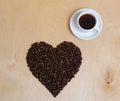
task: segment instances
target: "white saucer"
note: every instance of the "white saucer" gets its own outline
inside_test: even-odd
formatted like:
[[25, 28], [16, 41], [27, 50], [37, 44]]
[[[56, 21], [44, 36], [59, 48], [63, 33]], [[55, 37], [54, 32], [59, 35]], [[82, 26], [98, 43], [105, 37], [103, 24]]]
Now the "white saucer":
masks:
[[[70, 20], [70, 27], [73, 34], [77, 37], [84, 40], [90, 40], [95, 38], [99, 35], [101, 31], [103, 26], [101, 17], [100, 16], [97, 12], [91, 9], [85, 8], [87, 9], [80, 9], [75, 12], [72, 16]], [[81, 26], [78, 26], [78, 19], [82, 13], [82, 15], [85, 14], [90, 14], [94, 16], [96, 20], [96, 24], [95, 27], [91, 28], [93, 29], [87, 30], [79, 27]]]

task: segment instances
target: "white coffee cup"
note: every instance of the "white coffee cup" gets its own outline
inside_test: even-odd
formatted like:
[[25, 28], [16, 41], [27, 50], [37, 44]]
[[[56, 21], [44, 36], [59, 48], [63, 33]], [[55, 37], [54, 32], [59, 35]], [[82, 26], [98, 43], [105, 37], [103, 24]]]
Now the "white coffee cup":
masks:
[[[70, 22], [70, 26], [71, 30], [75, 36], [81, 39], [85, 40], [89, 40], [95, 38], [99, 35], [101, 31], [103, 26], [102, 24], [102, 20], [99, 14], [95, 11], [91, 9], [85, 8], [87, 9], [80, 9], [75, 12], [72, 16]], [[83, 24], [84, 26], [81, 25], [81, 20]], [[83, 21], [82, 21], [83, 19], [85, 20]], [[91, 19], [91, 23], [90, 21]], [[82, 20], [81, 19], [82, 17]], [[92, 25], [93, 24], [95, 25]]]

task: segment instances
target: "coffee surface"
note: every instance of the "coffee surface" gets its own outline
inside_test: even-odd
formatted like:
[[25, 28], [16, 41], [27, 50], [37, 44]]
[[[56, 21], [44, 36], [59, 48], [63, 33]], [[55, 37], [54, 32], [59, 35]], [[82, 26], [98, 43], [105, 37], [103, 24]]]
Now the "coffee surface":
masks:
[[89, 14], [84, 14], [86, 15], [82, 15], [79, 20], [79, 24], [82, 28], [87, 30], [91, 29], [95, 26], [96, 22], [95, 18], [91, 15]]

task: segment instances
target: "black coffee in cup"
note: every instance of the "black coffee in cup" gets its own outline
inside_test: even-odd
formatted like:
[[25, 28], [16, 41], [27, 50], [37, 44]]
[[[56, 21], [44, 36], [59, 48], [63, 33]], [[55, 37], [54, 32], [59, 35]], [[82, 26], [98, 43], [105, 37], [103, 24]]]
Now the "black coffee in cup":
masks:
[[79, 19], [79, 24], [82, 28], [87, 30], [91, 29], [95, 26], [96, 22], [96, 21], [95, 17], [89, 14], [86, 14], [82, 15]]

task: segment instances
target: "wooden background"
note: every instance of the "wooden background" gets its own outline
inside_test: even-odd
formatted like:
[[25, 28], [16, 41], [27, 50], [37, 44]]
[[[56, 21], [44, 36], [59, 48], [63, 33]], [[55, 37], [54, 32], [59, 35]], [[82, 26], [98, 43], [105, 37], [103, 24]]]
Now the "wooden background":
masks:
[[[0, 101], [120, 101], [120, 4], [119, 0], [0, 0]], [[55, 46], [64, 41], [70, 41], [77, 45], [81, 49], [82, 53], [83, 61], [79, 72], [77, 73], [76, 78], [72, 79], [71, 81], [57, 97], [58, 98], [54, 98], [42, 84], [32, 75], [27, 66], [25, 58], [26, 56], [27, 50], [33, 42], [37, 41], [44, 41]], [[80, 8], [87, 8], [91, 8], [99, 12], [102, 17], [104, 26], [100, 36], [93, 40], [87, 41], [80, 40], [75, 37], [71, 32], [69, 27], [69, 23], [70, 17], [74, 11]]]

